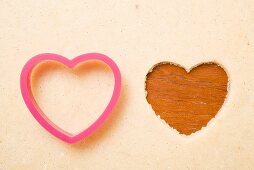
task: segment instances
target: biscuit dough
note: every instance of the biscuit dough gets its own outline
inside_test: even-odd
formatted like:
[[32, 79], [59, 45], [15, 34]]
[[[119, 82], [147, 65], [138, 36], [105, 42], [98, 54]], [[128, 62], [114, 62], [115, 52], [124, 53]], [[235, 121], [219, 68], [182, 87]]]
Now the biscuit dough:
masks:
[[[154, 1], [150, 0], [106, 1], [91, 0], [87, 1], [79, 0], [75, 1], [61, 0], [52, 1], [16, 0], [9, 1], [3, 0], [0, 5], [0, 169], [6, 170], [21, 169], [47, 170], [80, 169], [190, 169], [194, 170], [235, 169], [240, 169], [244, 170], [253, 169], [254, 155], [254, 103], [253, 99], [254, 91], [254, 45], [254, 2], [250, 0], [230, 0], [218, 1], [210, 0], [204, 1], [192, 0], [186, 1], [170, 0]], [[56, 53], [71, 58], [90, 52], [99, 52], [111, 57], [118, 65], [122, 73], [123, 80], [121, 97], [117, 106], [108, 121], [94, 134], [80, 143], [69, 145], [52, 136], [39, 125], [28, 110], [22, 99], [19, 86], [19, 76], [22, 68], [26, 61], [33, 56], [45, 52]], [[207, 127], [196, 133], [187, 137], [179, 134], [158, 118], [146, 100], [144, 84], [147, 72], [153, 65], [163, 61], [168, 61], [180, 64], [186, 68], [190, 68], [194, 65], [204, 62], [213, 61], [220, 63], [226, 68], [230, 81], [230, 87], [227, 100], [215, 119], [210, 122]], [[78, 105], [75, 109], [82, 112], [82, 102], [87, 102], [92, 109], [98, 107], [98, 103], [88, 100], [84, 97], [79, 96], [68, 99], [63, 107], [71, 100]], [[100, 82], [110, 82], [110, 78], [103, 78]], [[95, 83], [94, 90], [100, 88], [99, 83]], [[47, 96], [48, 91], [42, 91], [43, 95]], [[54, 109], [59, 110], [59, 108], [50, 106]]]

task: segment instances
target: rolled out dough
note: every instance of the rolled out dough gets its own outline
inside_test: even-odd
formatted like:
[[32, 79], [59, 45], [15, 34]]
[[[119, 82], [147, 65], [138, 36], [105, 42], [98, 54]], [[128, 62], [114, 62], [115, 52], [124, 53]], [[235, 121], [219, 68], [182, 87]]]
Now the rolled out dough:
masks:
[[[254, 168], [254, 103], [253, 99], [254, 93], [254, 55], [254, 21], [254, 1], [248, 0], [200, 1], [196, 0], [184, 1], [173, 0], [167, 1], [138, 0], [118, 1], [100, 1], [94, 0], [84, 1], [80, 0], [74, 1], [61, 0], [51, 1], [16, 0], [8, 1], [2, 0], [0, 4], [0, 169], [6, 170], [21, 169], [47, 170], [77, 169], [190, 169], [194, 170], [235, 169], [250, 170]], [[115, 110], [107, 122], [94, 134], [82, 142], [74, 145], [69, 145], [57, 139], [44, 130], [35, 120], [26, 107], [21, 96], [19, 85], [19, 75], [24, 64], [32, 56], [47, 52], [56, 53], [70, 58], [89, 52], [98, 52], [108, 55], [119, 65], [123, 79], [123, 87], [121, 97]], [[199, 132], [187, 137], [180, 135], [157, 117], [146, 100], [144, 87], [145, 77], [150, 68], [155, 64], [164, 61], [168, 61], [176, 63], [188, 68], [203, 62], [214, 61], [223, 65], [228, 73], [230, 81], [230, 88], [227, 100], [216, 118]], [[79, 97], [67, 98], [77, 103], [81, 101]], [[96, 102], [90, 102], [90, 107], [97, 107]], [[99, 83], [94, 86], [95, 90], [100, 87]], [[83, 102], [88, 102], [86, 98], [82, 98]]]

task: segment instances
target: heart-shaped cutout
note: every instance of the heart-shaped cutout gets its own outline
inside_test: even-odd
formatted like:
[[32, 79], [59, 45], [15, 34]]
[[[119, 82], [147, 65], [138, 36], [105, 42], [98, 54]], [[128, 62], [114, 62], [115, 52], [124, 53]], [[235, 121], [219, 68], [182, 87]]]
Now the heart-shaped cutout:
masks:
[[[116, 104], [120, 94], [121, 82], [121, 77], [120, 72], [116, 64], [108, 57], [102, 54], [94, 53], [90, 53], [88, 54], [81, 55], [71, 60], [70, 60], [62, 56], [55, 54], [41, 54], [34, 57], [29, 60], [25, 65], [22, 71], [21, 76], [20, 82], [22, 95], [25, 102], [28, 108], [35, 118], [45, 129], [58, 138], [68, 143], [74, 143], [79, 141], [85, 138], [92, 133], [101, 126], [104, 121], [105, 121], [112, 111]], [[112, 71], [114, 75], [114, 86], [113, 93], [108, 104], [104, 110], [101, 114], [91, 125], [81, 132], [75, 135], [73, 135], [62, 129], [58, 126], [46, 116], [38, 105], [34, 97], [32, 92], [31, 77], [32, 72], [37, 65], [46, 61], [50, 61], [57, 62], [73, 70], [82, 63], [89, 61], [99, 61], [104, 63], [109, 66]]]
[[166, 62], [155, 65], [147, 75], [146, 80], [146, 88], [147, 96], [146, 98], [148, 102], [152, 107], [156, 114], [168, 124], [175, 129], [181, 134], [189, 135], [197, 131], [206, 126], [211, 119], [214, 118], [224, 103], [228, 90], [228, 76], [224, 69], [219, 65], [215, 63], [204, 63], [193, 68], [189, 71], [178, 65], [171, 63], [164, 63]]

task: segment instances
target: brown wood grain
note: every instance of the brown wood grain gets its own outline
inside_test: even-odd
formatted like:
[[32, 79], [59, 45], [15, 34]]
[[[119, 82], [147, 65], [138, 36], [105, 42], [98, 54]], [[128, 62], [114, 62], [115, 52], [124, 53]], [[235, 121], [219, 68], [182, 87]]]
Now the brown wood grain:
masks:
[[155, 66], [151, 72], [147, 76], [146, 82], [147, 100], [157, 115], [158, 115], [170, 125], [182, 134], [189, 135], [199, 130], [207, 124], [217, 114], [224, 102], [227, 93], [228, 77], [223, 68], [214, 63], [205, 63], [194, 68], [188, 73], [187, 73], [185, 69], [179, 66], [174, 65], [170, 63], [162, 63]]

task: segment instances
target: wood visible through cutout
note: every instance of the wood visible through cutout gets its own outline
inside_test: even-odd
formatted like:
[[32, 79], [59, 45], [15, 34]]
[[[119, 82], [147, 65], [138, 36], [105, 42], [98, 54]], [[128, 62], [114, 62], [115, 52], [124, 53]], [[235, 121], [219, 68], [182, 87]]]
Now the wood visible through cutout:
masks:
[[215, 116], [222, 106], [227, 95], [228, 77], [224, 69], [215, 63], [204, 63], [194, 68], [188, 73], [185, 69], [180, 66], [175, 65], [171, 63], [162, 63], [156, 65], [147, 75], [146, 83], [147, 101], [152, 107], [156, 114], [168, 124], [175, 129], [181, 134], [189, 135], [197, 131], [206, 126], [209, 121]]

